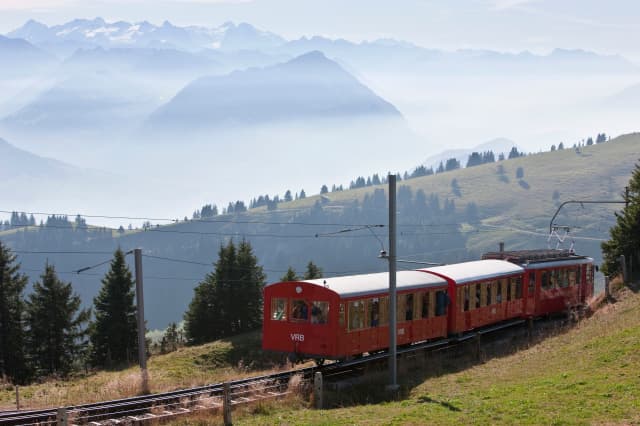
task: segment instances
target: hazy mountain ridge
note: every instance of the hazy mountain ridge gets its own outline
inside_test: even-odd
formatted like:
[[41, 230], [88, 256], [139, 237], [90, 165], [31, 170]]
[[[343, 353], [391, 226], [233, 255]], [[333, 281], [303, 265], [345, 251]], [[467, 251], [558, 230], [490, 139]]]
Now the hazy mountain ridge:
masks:
[[461, 167], [466, 167], [469, 155], [474, 152], [477, 152], [481, 154], [487, 151], [491, 151], [495, 154], [496, 161], [500, 153], [504, 153], [506, 158], [512, 147], [517, 147], [517, 144], [512, 140], [505, 138], [496, 138], [480, 144], [472, 148], [446, 150], [437, 154], [430, 156], [421, 164], [428, 168], [432, 167], [434, 172], [442, 161], [443, 165], [449, 158], [456, 158], [460, 163]]
[[315, 51], [300, 56], [290, 61], [265, 68], [234, 72], [225, 76], [203, 77], [186, 86], [171, 101], [154, 112], [146, 123], [150, 129], [173, 129], [186, 130], [207, 127], [250, 125], [312, 119], [347, 119], [351, 117], [371, 117], [380, 116], [402, 118], [395, 107], [375, 94], [336, 63], [326, 58], [321, 52]]
[[356, 43], [342, 39], [331, 39], [319, 36], [305, 37], [295, 40], [287, 40], [272, 32], [260, 30], [250, 24], [227, 22], [217, 27], [188, 26], [182, 27], [173, 25], [167, 21], [158, 26], [145, 21], [134, 23], [120, 21], [110, 23], [99, 17], [92, 20], [78, 19], [59, 25], [49, 27], [34, 20], [27, 21], [22, 27], [8, 33], [8, 37], [24, 39], [36, 45], [53, 51], [72, 53], [76, 48], [109, 47], [176, 49], [196, 52], [208, 49], [225, 52], [244, 51], [260, 51], [268, 54], [298, 56], [312, 50], [319, 50], [332, 57], [351, 62], [359, 66], [380, 69], [393, 68], [399, 70], [409, 65], [420, 68], [424, 72], [436, 73], [451, 72], [458, 73], [503, 71], [512, 73], [559, 72], [577, 72], [612, 73], [637, 71], [638, 67], [619, 55], [602, 55], [579, 49], [556, 49], [543, 56], [526, 51], [511, 53], [477, 49], [464, 49], [453, 51], [426, 48], [407, 42], [388, 38]]

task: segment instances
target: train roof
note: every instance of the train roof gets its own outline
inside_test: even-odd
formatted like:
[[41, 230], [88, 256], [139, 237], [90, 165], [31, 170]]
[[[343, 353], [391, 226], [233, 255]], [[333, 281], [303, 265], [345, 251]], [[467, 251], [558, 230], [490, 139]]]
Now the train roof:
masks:
[[[361, 296], [369, 294], [376, 294], [388, 292], [389, 286], [389, 275], [387, 271], [381, 273], [377, 273], [326, 278], [299, 281], [306, 283], [321, 286], [337, 293], [340, 297], [344, 298]], [[396, 289], [399, 291], [427, 287], [434, 287], [443, 286], [447, 284], [445, 280], [439, 277], [419, 271], [396, 271]]]
[[521, 273], [525, 270], [521, 267], [508, 261], [490, 259], [492, 260], [482, 260], [446, 265], [422, 269], [420, 270], [453, 280], [456, 284], [460, 284], [511, 275]]
[[591, 259], [587, 257], [575, 254], [572, 250], [562, 249], [536, 249], [532, 250], [525, 250], [507, 251], [491, 252], [485, 253], [482, 257], [482, 259], [497, 259], [504, 260], [521, 265], [539, 263], [565, 261], [572, 260]]

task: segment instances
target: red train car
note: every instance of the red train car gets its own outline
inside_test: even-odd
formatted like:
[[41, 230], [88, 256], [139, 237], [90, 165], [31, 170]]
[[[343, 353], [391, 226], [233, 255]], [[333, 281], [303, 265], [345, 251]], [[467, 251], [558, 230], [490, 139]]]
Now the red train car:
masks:
[[[487, 253], [482, 260], [397, 273], [397, 345], [405, 345], [460, 334], [473, 329], [519, 317], [533, 317], [565, 310], [585, 303], [593, 295], [593, 259], [566, 251], [552, 250]], [[264, 290], [263, 349], [290, 354], [290, 359], [314, 358], [319, 361], [326, 359], [345, 359], [365, 353], [371, 353], [387, 349], [389, 338], [389, 316], [388, 273], [360, 275], [268, 284]]]
[[[342, 359], [368, 352], [374, 352], [388, 347], [389, 333], [388, 273], [371, 274], [269, 284], [264, 289], [263, 349], [287, 353], [296, 358], [313, 358], [320, 361], [327, 359]], [[419, 271], [398, 271], [397, 276], [398, 324], [398, 344], [408, 344], [412, 342], [447, 336], [447, 282], [442, 278]]]
[[524, 276], [526, 300], [525, 313], [531, 318], [578, 307], [585, 304], [593, 296], [594, 282], [594, 267], [592, 258], [578, 255], [569, 250], [524, 250], [520, 251], [490, 252], [483, 255], [483, 259], [502, 259], [522, 266], [525, 270]]
[[500, 260], [481, 260], [422, 269], [422, 271], [441, 277], [448, 282], [452, 308], [450, 312], [448, 326], [450, 334], [459, 334], [469, 330], [513, 318], [522, 316], [524, 309], [524, 297], [522, 289], [522, 279], [524, 268], [511, 262]]

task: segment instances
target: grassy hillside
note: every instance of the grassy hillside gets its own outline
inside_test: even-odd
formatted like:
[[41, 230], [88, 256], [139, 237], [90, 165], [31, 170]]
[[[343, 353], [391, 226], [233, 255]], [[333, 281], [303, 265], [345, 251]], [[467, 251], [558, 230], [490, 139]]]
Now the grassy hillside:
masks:
[[[195, 347], [181, 348], [177, 351], [166, 355], [151, 356], [148, 363], [151, 392], [159, 392], [185, 388], [238, 378], [258, 375], [279, 367], [279, 358], [261, 352], [261, 333], [256, 332]], [[67, 380], [51, 379], [43, 383], [20, 387], [21, 407], [27, 409], [61, 406], [127, 397], [137, 395], [140, 390], [140, 371], [138, 366], [114, 371], [101, 371], [96, 373], [80, 374]], [[3, 386], [0, 380], [0, 410], [15, 409], [15, 389], [9, 384]]]
[[[415, 371], [400, 379], [406, 394], [401, 400], [318, 411], [301, 407], [297, 404], [289, 408], [274, 404], [259, 410], [241, 409], [234, 414], [234, 423], [255, 425], [272, 424], [307, 424], [322, 425], [345, 424], [371, 425], [378, 424], [608, 424], [637, 424], [640, 419], [640, 296], [626, 289], [620, 294], [618, 303], [608, 305], [577, 326], [528, 349], [509, 356], [493, 359], [465, 370], [422, 380], [423, 372]], [[201, 424], [198, 420], [177, 422], [179, 424]], [[359, 395], [357, 400], [367, 399]]]

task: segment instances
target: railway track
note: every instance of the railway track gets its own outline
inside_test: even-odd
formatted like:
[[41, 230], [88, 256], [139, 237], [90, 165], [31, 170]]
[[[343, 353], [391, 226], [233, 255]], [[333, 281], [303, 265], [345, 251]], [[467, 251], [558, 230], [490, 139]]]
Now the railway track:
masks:
[[[71, 424], [87, 424], [95, 426], [120, 423], [137, 424], [186, 414], [201, 410], [223, 409], [225, 398], [230, 406], [249, 403], [270, 398], [283, 397], [289, 393], [289, 383], [295, 375], [299, 378], [299, 383], [311, 385], [315, 372], [321, 371], [327, 382], [345, 380], [378, 366], [383, 369], [388, 361], [388, 353], [380, 353], [352, 360], [328, 364], [321, 367], [310, 367], [243, 379], [168, 392], [81, 405], [69, 406], [62, 409], [50, 409], [0, 413], [0, 425], [56, 425], [61, 420]], [[515, 320], [479, 330], [460, 336], [399, 348], [397, 352], [400, 358], [422, 351], [432, 351], [444, 349], [483, 335], [519, 325], [526, 321]]]

